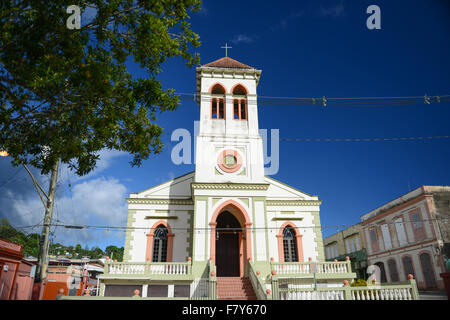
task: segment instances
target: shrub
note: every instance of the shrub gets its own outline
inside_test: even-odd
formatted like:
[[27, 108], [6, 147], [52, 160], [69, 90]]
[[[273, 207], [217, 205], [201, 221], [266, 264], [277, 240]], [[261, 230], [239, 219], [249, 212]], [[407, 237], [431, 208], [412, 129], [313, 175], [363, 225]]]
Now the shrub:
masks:
[[357, 280], [352, 282], [351, 285], [351, 287], [363, 286], [367, 286], [367, 284], [366, 280], [362, 279], [357, 279]]

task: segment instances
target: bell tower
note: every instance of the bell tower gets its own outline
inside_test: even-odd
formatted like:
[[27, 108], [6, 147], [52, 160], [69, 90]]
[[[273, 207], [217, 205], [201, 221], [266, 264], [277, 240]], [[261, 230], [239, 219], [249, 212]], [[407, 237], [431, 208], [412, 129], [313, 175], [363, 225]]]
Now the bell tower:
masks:
[[261, 75], [261, 71], [226, 56], [220, 59], [196, 68], [197, 88], [197, 102], [200, 106], [200, 125], [196, 145], [196, 161], [195, 182], [203, 182], [264, 183], [264, 164], [262, 139], [259, 134], [257, 102], [256, 89]]

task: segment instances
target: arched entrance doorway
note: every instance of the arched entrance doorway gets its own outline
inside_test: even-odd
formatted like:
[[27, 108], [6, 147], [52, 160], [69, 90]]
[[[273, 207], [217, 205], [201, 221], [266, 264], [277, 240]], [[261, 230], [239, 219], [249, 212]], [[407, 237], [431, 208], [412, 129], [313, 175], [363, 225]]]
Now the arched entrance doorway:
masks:
[[210, 223], [211, 229], [210, 256], [216, 266], [217, 276], [222, 277], [244, 277], [247, 263], [251, 256], [251, 227], [252, 223], [244, 207], [234, 200], [227, 200], [217, 207], [215, 210]]
[[217, 276], [222, 277], [236, 277], [240, 276], [240, 257], [242, 254], [242, 229], [237, 219], [229, 211], [224, 211], [217, 217], [216, 234], [216, 260]]

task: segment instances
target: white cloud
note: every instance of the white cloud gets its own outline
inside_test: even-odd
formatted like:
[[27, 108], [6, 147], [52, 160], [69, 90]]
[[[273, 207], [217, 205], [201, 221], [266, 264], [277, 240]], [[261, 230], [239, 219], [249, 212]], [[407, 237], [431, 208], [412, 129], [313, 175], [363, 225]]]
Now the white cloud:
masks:
[[[54, 224], [110, 226], [126, 226], [127, 212], [127, 205], [125, 199], [127, 195], [127, 188], [117, 178], [94, 177], [111, 166], [116, 158], [129, 155], [125, 152], [105, 149], [99, 152], [100, 158], [94, 171], [83, 177], [79, 177], [75, 174], [65, 165], [61, 165], [52, 222]], [[0, 218], [6, 218], [15, 227], [39, 225], [33, 228], [20, 229], [27, 233], [41, 233], [44, 214], [44, 207], [27, 173], [23, 169], [14, 176], [17, 170], [4, 160], [0, 169], [1, 175], [21, 180], [15, 181], [6, 179], [1, 189], [0, 204]], [[79, 244], [92, 246], [106, 244], [112, 244], [123, 245], [124, 237], [124, 232], [109, 232], [97, 229], [91, 229], [73, 230], [62, 227], [50, 227], [55, 237], [54, 241], [69, 245]], [[29, 168], [45, 190], [48, 189], [48, 176], [41, 176], [37, 169]], [[68, 187], [69, 178], [71, 183], [71, 193]]]
[[127, 209], [125, 200], [126, 196], [126, 187], [120, 183], [117, 179], [112, 178], [108, 179], [102, 177], [75, 185], [73, 189], [73, 200], [77, 205], [77, 209], [81, 212], [89, 212], [91, 217], [99, 219], [108, 225], [117, 226], [123, 226], [126, 222], [126, 215], [123, 214]]
[[89, 226], [92, 228], [87, 228], [80, 230], [72, 230], [63, 228], [59, 228], [55, 234], [56, 241], [62, 241], [72, 243], [90, 243], [95, 246], [108, 240], [112, 242], [124, 237], [123, 232], [113, 232], [107, 233], [105, 229], [96, 229], [91, 226], [101, 226], [122, 227], [127, 225], [127, 204], [125, 200], [127, 193], [126, 187], [120, 183], [117, 179], [100, 177], [95, 179], [76, 184], [72, 189], [72, 197], [65, 196], [56, 200], [56, 208], [60, 215], [56, 216], [56, 209], [53, 216], [57, 219], [59, 224]]
[[[53, 213], [52, 224], [87, 226], [104, 226], [121, 227], [127, 225], [127, 204], [125, 200], [127, 193], [127, 188], [116, 179], [102, 177], [82, 182], [72, 186], [72, 197], [66, 195], [56, 198]], [[11, 212], [6, 216], [12, 225], [18, 227], [39, 225], [33, 228], [20, 229], [27, 232], [41, 233], [44, 214], [44, 207], [37, 195], [30, 194], [26, 199], [14, 198], [12, 192], [8, 191], [6, 195], [11, 196]], [[67, 229], [63, 227], [57, 227], [52, 226], [50, 231], [54, 231], [55, 241], [66, 245], [87, 244], [91, 247], [102, 243], [111, 244], [118, 242], [118, 245], [123, 245], [124, 232], [108, 232], [104, 229], [87, 228], [83, 229]]]
[[243, 34], [238, 34], [240, 35], [237, 35], [230, 41], [235, 44], [244, 43], [250, 43], [254, 41], [257, 37], [255, 36], [251, 36]]

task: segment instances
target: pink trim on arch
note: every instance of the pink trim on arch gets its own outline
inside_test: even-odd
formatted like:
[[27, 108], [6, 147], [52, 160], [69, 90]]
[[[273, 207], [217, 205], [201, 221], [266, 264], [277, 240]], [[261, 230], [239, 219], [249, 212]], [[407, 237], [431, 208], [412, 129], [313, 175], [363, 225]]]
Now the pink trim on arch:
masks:
[[304, 262], [303, 252], [302, 237], [295, 224], [291, 222], [287, 221], [289, 222], [282, 223], [284, 224], [280, 227], [279, 232], [276, 236], [278, 241], [278, 250], [279, 262], [285, 262], [284, 256], [283, 239], [283, 232], [284, 228], [289, 226], [293, 228], [294, 229], [297, 245], [297, 250], [298, 262]]
[[222, 84], [223, 83], [217, 82], [213, 84], [212, 84], [209, 89], [209, 93], [212, 94], [212, 92], [213, 88], [217, 85], [221, 86], [224, 90], [224, 94], [228, 93], [227, 92], [227, 91], [226, 87]]
[[235, 88], [239, 86], [243, 87], [243, 88], [245, 91], [246, 93], [245, 94], [246, 96], [249, 92], [248, 88], [244, 85], [240, 83], [238, 83], [232, 87], [230, 91], [231, 94], [235, 94], [234, 93]]
[[166, 261], [168, 262], [172, 262], [173, 248], [173, 238], [175, 235], [172, 231], [167, 221], [162, 220], [158, 220], [152, 227], [147, 235], [147, 241], [146, 254], [145, 261], [152, 262], [153, 246], [153, 241], [155, 229], [160, 225], [162, 225], [166, 227], [168, 231], [167, 252]]
[[210, 237], [210, 259], [212, 259], [215, 265], [216, 261], [216, 237], [215, 233], [217, 224], [217, 219], [220, 213], [227, 209], [233, 209], [229, 211], [237, 219], [241, 226], [245, 228], [245, 240], [242, 236], [242, 241], [245, 241], [245, 246], [242, 250], [244, 254], [241, 256], [240, 263], [240, 272], [241, 278], [244, 274], [244, 266], [247, 262], [252, 256], [251, 243], [251, 232], [250, 228], [252, 223], [248, 214], [244, 207], [234, 200], [230, 199], [230, 200], [225, 201], [215, 209], [209, 224], [211, 226]]

